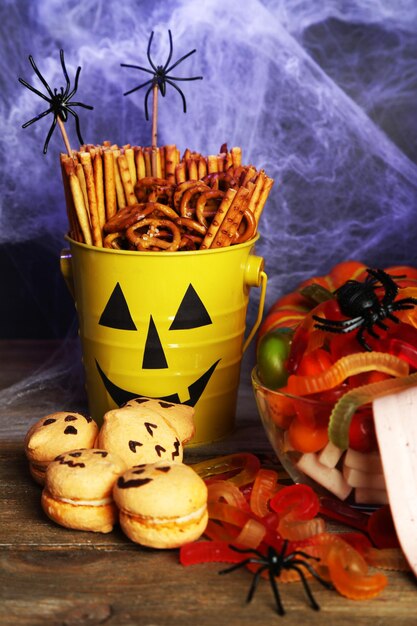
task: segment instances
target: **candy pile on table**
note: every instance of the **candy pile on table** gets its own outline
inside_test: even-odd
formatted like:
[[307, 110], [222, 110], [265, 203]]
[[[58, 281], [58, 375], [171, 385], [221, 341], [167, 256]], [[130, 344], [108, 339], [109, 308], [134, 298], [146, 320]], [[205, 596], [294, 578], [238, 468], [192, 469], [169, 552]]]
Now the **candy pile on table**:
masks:
[[[337, 265], [328, 276], [309, 279], [296, 291], [282, 298], [271, 308], [260, 331], [258, 370], [260, 379], [271, 391], [264, 389], [257, 394], [258, 407], [267, 413], [283, 434], [282, 450], [299, 470], [342, 500], [349, 497], [359, 504], [388, 504], [382, 466], [374, 429], [371, 403], [374, 399], [417, 384], [417, 270], [409, 267], [393, 267], [386, 270], [373, 270], [358, 262], [350, 261]], [[269, 379], [268, 363], [262, 363], [263, 351], [272, 338], [283, 346], [280, 376], [275, 386]], [[273, 390], [280, 391], [287, 395], [277, 394]]]
[[[200, 540], [180, 547], [180, 562], [185, 566], [211, 562], [221, 562], [239, 565], [248, 559], [256, 559], [257, 563], [247, 562], [246, 567], [254, 573], [263, 568], [260, 575], [267, 578], [271, 567], [277, 583], [293, 582], [313, 577], [350, 599], [363, 600], [377, 596], [387, 586], [387, 577], [381, 572], [373, 572], [370, 567], [404, 571], [409, 569], [398, 543], [388, 507], [382, 507], [370, 515], [357, 511], [330, 497], [319, 497], [310, 486], [299, 484], [287, 485], [281, 481], [276, 470], [261, 466], [260, 460], [251, 453], [240, 453], [205, 461], [192, 466], [208, 485], [208, 506], [209, 520], [204, 534], [209, 541]], [[328, 531], [326, 518], [354, 529], [347, 532], [341, 527]], [[310, 590], [304, 586], [312, 608], [319, 608]], [[277, 612], [284, 613], [281, 602], [277, 600]], [[271, 556], [276, 558], [275, 565], [270, 565]]]

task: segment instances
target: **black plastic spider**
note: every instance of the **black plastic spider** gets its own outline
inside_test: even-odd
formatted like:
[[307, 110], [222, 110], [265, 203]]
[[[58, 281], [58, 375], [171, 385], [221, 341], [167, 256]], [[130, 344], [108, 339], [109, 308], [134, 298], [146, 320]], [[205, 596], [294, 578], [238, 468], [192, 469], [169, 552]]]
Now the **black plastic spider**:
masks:
[[[399, 288], [394, 278], [404, 278], [404, 276], [391, 276], [381, 269], [371, 269], [367, 268], [368, 275], [364, 282], [349, 280], [334, 292], [336, 296], [342, 314], [351, 319], [343, 320], [334, 320], [322, 318], [315, 315], [311, 316], [317, 323], [315, 327], [322, 330], [335, 333], [349, 333], [358, 328], [357, 339], [363, 348], [368, 351], [373, 351], [363, 336], [366, 330], [373, 338], [380, 339], [379, 335], [372, 329], [374, 325], [387, 331], [388, 326], [382, 321], [387, 318], [396, 323], [401, 322], [392, 312], [413, 308], [417, 303], [417, 299], [410, 297], [395, 301]], [[377, 295], [378, 282], [385, 292], [381, 300]]]
[[46, 155], [50, 139], [56, 126], [58, 117], [64, 122], [67, 122], [69, 112], [75, 119], [77, 135], [81, 145], [84, 143], [81, 134], [79, 118], [77, 114], [71, 107], [77, 106], [92, 110], [95, 107], [78, 102], [72, 102], [71, 99], [76, 93], [78, 86], [78, 81], [81, 67], [77, 68], [74, 88], [70, 92], [70, 80], [66, 68], [64, 58], [64, 52], [61, 48], [60, 53], [61, 64], [66, 84], [65, 89], [61, 87], [59, 93], [56, 88], [52, 90], [38, 69], [32, 56], [28, 57], [32, 67], [38, 77], [46, 89], [49, 96], [44, 94], [28, 83], [23, 79], [19, 77], [19, 82], [50, 104], [49, 108], [24, 124], [21, 128], [25, 128], [49, 114], [53, 112], [54, 118], [44, 144], [43, 153]]
[[226, 569], [220, 571], [219, 574], [227, 574], [250, 563], [261, 565], [254, 575], [246, 600], [247, 604], [252, 600], [261, 576], [264, 571], [268, 571], [269, 579], [276, 603], [276, 607], [278, 615], [284, 615], [285, 611], [281, 601], [277, 583], [275, 577], [279, 576], [283, 570], [293, 570], [298, 573], [311, 606], [316, 611], [320, 610], [320, 607], [313, 596], [302, 568], [303, 567], [319, 581], [322, 585], [328, 589], [333, 589], [332, 584], [324, 580], [305, 559], [309, 559], [319, 561], [319, 559], [299, 550], [286, 554], [288, 543], [286, 539], [279, 554], [273, 547], [269, 546], [266, 556], [257, 550], [247, 549], [241, 549], [231, 545], [230, 548], [235, 551], [244, 554], [253, 554], [253, 557], [249, 557], [238, 563]]
[[150, 84], [145, 96], [145, 114], [146, 120], [149, 120], [148, 105], [148, 97], [153, 87], [157, 85], [163, 97], [165, 97], [166, 91], [166, 82], [179, 92], [183, 102], [183, 110], [186, 114], [186, 102], [184, 94], [173, 81], [191, 81], [204, 79], [202, 76], [184, 78], [169, 76], [169, 72], [187, 58], [197, 51], [194, 49], [183, 56], [177, 61], [173, 65], [169, 66], [172, 57], [173, 51], [172, 35], [170, 30], [168, 30], [169, 36], [170, 49], [167, 61], [163, 66], [156, 66], [152, 60], [150, 52], [154, 32], [151, 33], [147, 49], [147, 57], [152, 69], [150, 69], [140, 66], [122, 63], [121, 66], [137, 69], [154, 75], [151, 79], [140, 85], [135, 87], [124, 93], [125, 96], [134, 92]]

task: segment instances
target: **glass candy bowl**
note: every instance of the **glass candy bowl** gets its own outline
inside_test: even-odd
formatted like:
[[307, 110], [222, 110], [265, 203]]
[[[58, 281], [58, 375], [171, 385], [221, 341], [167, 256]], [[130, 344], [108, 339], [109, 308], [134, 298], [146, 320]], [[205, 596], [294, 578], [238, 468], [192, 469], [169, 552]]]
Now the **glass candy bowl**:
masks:
[[371, 408], [367, 406], [357, 413], [361, 423], [360, 429], [367, 428], [366, 438], [370, 449], [361, 451], [350, 447], [346, 450], [341, 449], [328, 440], [328, 432], [329, 418], [336, 402], [292, 395], [281, 391], [274, 391], [261, 384], [256, 366], [252, 372], [252, 384], [259, 413], [269, 441], [281, 464], [294, 482], [309, 484], [320, 494], [325, 495], [330, 493], [340, 500], [362, 506], [382, 505], [388, 502], [381, 462], [372, 425], [373, 421]]
[[257, 365], [252, 373], [252, 383], [260, 416], [271, 444], [284, 468], [295, 482], [309, 482], [316, 490], [329, 492], [338, 498], [359, 505], [379, 505], [387, 503], [385, 482], [376, 438], [372, 403], [375, 399], [398, 391], [417, 382], [417, 269], [405, 267], [391, 268], [387, 271], [367, 269], [361, 263], [347, 262], [336, 266], [329, 277], [320, 277], [297, 291], [282, 297], [269, 311], [258, 334]]

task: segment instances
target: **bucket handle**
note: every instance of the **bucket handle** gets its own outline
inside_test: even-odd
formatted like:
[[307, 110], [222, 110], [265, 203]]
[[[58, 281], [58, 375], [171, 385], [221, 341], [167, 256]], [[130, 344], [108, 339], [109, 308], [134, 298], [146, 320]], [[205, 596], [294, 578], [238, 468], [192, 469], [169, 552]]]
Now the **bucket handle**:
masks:
[[253, 326], [243, 345], [243, 353], [245, 352], [251, 342], [259, 327], [262, 320], [264, 309], [266, 293], [267, 281], [268, 280], [266, 272], [262, 268], [258, 275], [259, 279], [256, 285], [260, 287], [260, 292], [257, 317]]
[[71, 258], [72, 258], [71, 251], [66, 248], [61, 250], [60, 257], [60, 267], [61, 273], [70, 292], [75, 301], [75, 296], [73, 276]]

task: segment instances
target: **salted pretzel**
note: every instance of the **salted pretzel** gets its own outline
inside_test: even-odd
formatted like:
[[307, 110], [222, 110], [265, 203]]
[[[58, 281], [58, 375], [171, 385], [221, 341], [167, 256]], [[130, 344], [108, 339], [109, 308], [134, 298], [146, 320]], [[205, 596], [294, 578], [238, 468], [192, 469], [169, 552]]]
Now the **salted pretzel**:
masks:
[[202, 183], [194, 183], [194, 186], [186, 190], [183, 194], [181, 198], [180, 207], [180, 213], [182, 217], [189, 218], [193, 217], [195, 210], [196, 209], [191, 206], [196, 195], [211, 190], [206, 184]]
[[185, 228], [189, 229], [190, 231], [194, 231], [204, 236], [206, 234], [207, 228], [203, 225], [197, 221], [191, 218], [185, 217], [181, 217], [176, 220], [176, 224]]
[[181, 238], [179, 250], [197, 250], [202, 242], [203, 236], [193, 235], [190, 233], [184, 233]]
[[186, 181], [180, 182], [176, 187], [175, 191], [173, 195], [173, 206], [176, 211], [180, 213], [181, 202], [184, 194], [190, 189], [191, 189], [202, 181], [196, 181], [194, 180], [190, 181]]
[[173, 209], [170, 207], [161, 203], [153, 202], [155, 203], [150, 203], [153, 207], [153, 209], [155, 213], [155, 217], [159, 217], [158, 213], [162, 213], [165, 216], [173, 220], [176, 220], [179, 216], [177, 212]]
[[115, 233], [110, 233], [104, 237], [103, 242], [103, 247], [111, 249], [118, 249], [118, 250], [126, 248], [126, 240], [122, 232], [113, 232]]
[[243, 217], [238, 230], [237, 230], [235, 239], [233, 243], [236, 244], [243, 243], [251, 239], [254, 235], [257, 227], [257, 223], [254, 215], [252, 211], [247, 207], [244, 212]]
[[134, 190], [136, 197], [139, 202], [144, 201], [151, 200], [150, 195], [153, 194], [154, 196], [169, 195], [173, 187], [173, 183], [165, 179], [147, 176], [138, 180], [135, 185]]
[[198, 222], [203, 225], [207, 229], [209, 226], [206, 217], [213, 217], [216, 213], [218, 208], [219, 202], [215, 208], [211, 210], [207, 210], [207, 202], [214, 200], [222, 200], [226, 192], [219, 190], [212, 190], [201, 193], [196, 203], [195, 216]]
[[[157, 248], [158, 249], [169, 251], [176, 251], [179, 247], [181, 239], [181, 233], [178, 225], [171, 221], [166, 219], [146, 218], [133, 225], [126, 230], [126, 236], [130, 243], [138, 250], [144, 251]], [[170, 231], [172, 237], [172, 241], [168, 241], [159, 236], [161, 228]]]
[[105, 233], [114, 233], [121, 232], [153, 212], [154, 206], [150, 203], [139, 203], [134, 205], [128, 206], [120, 210], [114, 215], [104, 224], [103, 229]]

